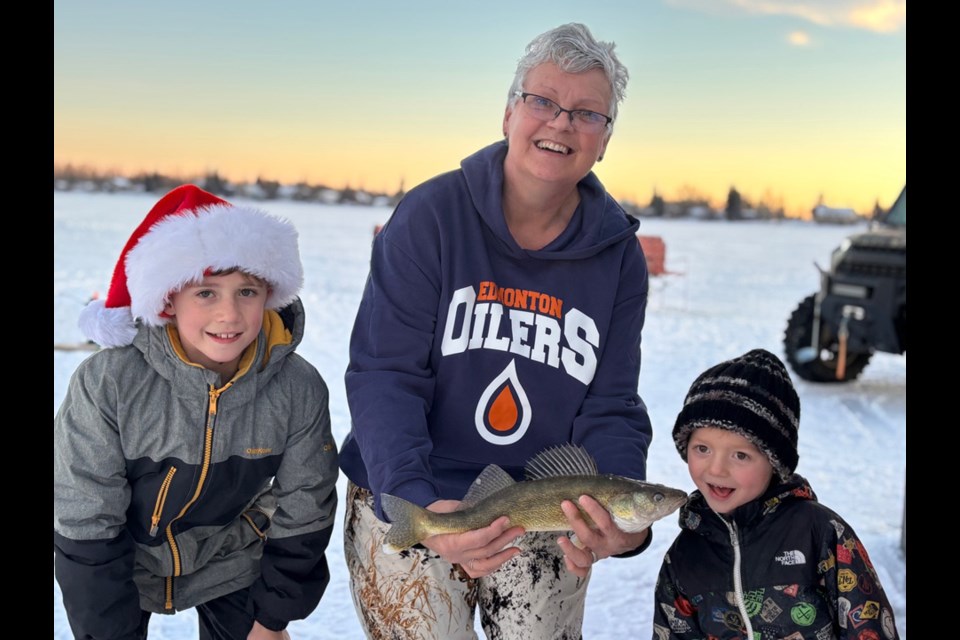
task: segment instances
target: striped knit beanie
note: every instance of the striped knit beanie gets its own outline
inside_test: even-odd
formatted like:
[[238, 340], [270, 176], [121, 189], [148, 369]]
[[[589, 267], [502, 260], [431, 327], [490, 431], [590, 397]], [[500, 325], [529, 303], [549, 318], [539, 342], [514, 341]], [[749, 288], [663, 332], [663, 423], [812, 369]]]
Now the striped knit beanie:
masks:
[[701, 374], [692, 384], [674, 426], [673, 439], [682, 459], [687, 461], [687, 447], [690, 435], [697, 428], [710, 427], [728, 430], [746, 438], [767, 456], [776, 473], [785, 480], [791, 476], [799, 462], [797, 449], [800, 408], [799, 399], [786, 368], [779, 358], [764, 349], [755, 349], [737, 358], [718, 364]]

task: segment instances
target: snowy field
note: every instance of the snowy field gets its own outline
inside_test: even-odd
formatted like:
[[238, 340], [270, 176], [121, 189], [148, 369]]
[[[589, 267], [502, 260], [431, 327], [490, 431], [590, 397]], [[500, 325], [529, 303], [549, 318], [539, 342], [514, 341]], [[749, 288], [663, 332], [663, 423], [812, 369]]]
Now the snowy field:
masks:
[[[822, 226], [796, 221], [776, 223], [643, 220], [640, 233], [662, 236], [667, 246], [666, 266], [676, 273], [652, 279], [643, 347], [640, 393], [648, 405], [654, 428], [647, 478], [690, 491], [695, 489], [669, 435], [689, 383], [705, 368], [759, 346], [782, 355], [781, 338], [787, 318], [799, 301], [817, 288], [818, 276], [812, 262], [827, 265], [830, 251], [854, 228]], [[857, 382], [844, 385], [814, 385], [795, 378], [802, 404], [799, 472], [809, 478], [820, 500], [849, 520], [868, 550], [893, 606], [902, 638], [906, 638], [906, 566], [899, 546], [904, 504], [906, 452], [906, 358], [878, 353]], [[255, 205], [291, 220], [299, 229], [307, 282], [302, 296], [307, 316], [307, 331], [299, 352], [317, 367], [329, 385], [333, 433], [340, 443], [350, 427], [343, 383], [350, 331], [367, 272], [373, 227], [389, 218], [390, 209], [334, 206], [287, 202], [269, 202]], [[121, 247], [159, 196], [150, 194], [107, 195], [54, 192], [54, 343], [82, 341], [76, 322], [78, 312], [94, 291], [104, 293]], [[654, 541], [648, 552], [629, 560], [607, 559], [596, 566], [588, 596], [584, 635], [589, 640], [651, 637], [653, 588], [663, 554], [679, 530], [674, 515], [654, 525]], [[307, 620], [290, 624], [292, 640], [362, 638], [351, 602], [342, 550], [342, 509], [328, 553], [333, 578], [319, 607]], [[173, 616], [152, 617], [151, 640], [196, 639], [196, 615], [190, 611]], [[54, 413], [64, 397], [70, 375], [87, 353], [54, 351]], [[71, 638], [57, 585], [54, 581], [54, 639]], [[345, 480], [341, 477], [340, 496], [344, 496]]]

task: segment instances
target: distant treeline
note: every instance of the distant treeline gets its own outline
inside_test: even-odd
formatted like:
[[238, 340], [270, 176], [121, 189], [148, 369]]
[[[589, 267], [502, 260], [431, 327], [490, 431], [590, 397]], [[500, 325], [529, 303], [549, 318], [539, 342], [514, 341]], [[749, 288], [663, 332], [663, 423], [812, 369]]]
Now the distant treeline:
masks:
[[[214, 172], [201, 176], [183, 177], [152, 173], [145, 173], [129, 177], [82, 167], [68, 165], [54, 168], [54, 190], [59, 191], [164, 193], [181, 184], [193, 183], [210, 192], [225, 198], [237, 196], [260, 200], [290, 200], [320, 203], [394, 207], [404, 194], [403, 185], [393, 194], [348, 187], [337, 189], [325, 185], [302, 182], [288, 185], [276, 181], [259, 178], [254, 182], [232, 182]], [[683, 186], [675, 200], [668, 201], [655, 191], [647, 205], [628, 200], [619, 202], [627, 212], [638, 217], [689, 218], [709, 220], [779, 220], [785, 218], [783, 199], [767, 193], [756, 204], [742, 196], [734, 186], [730, 188], [724, 205], [716, 206], [705, 196], [692, 187]], [[850, 222], [862, 219], [851, 211], [853, 218], [845, 221]], [[879, 203], [873, 213], [875, 217], [880, 210]]]
[[720, 207], [713, 206], [709, 199], [690, 187], [685, 185], [680, 191], [678, 199], [669, 202], [655, 191], [648, 204], [644, 205], [624, 200], [620, 203], [629, 212], [638, 217], [693, 218], [711, 220], [777, 220], [785, 218], [784, 208], [781, 199], [776, 200], [770, 196], [771, 203], [766, 198], [755, 205], [744, 197], [732, 186], [728, 193], [726, 204]]
[[54, 191], [114, 192], [137, 192], [164, 193], [182, 184], [191, 183], [224, 198], [239, 196], [259, 200], [274, 200], [281, 199], [332, 204], [347, 204], [377, 206], [394, 206], [404, 194], [402, 189], [393, 194], [349, 188], [336, 189], [320, 184], [311, 184], [304, 182], [288, 185], [272, 180], [258, 179], [254, 182], [233, 182], [222, 177], [216, 172], [200, 176], [183, 177], [166, 175], [159, 173], [146, 173], [128, 177], [70, 165], [54, 168]]

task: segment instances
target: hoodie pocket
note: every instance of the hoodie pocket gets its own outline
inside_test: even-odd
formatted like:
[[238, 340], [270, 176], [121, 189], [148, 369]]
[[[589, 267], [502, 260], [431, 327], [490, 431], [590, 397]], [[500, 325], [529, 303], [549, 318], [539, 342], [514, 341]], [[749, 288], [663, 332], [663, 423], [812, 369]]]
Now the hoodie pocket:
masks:
[[172, 480], [177, 470], [175, 467], [171, 467], [168, 471], [159, 489], [151, 519], [149, 532], [150, 536], [155, 537], [159, 531], [159, 525]]

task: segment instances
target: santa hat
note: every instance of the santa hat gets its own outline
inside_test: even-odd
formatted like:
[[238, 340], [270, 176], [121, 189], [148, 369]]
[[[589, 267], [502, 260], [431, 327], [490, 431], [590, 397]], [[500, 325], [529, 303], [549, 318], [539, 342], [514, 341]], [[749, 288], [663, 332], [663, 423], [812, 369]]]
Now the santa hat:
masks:
[[183, 185], [166, 194], [152, 209], [127, 242], [115, 267], [107, 298], [90, 302], [80, 313], [80, 328], [88, 338], [105, 347], [125, 346], [132, 343], [137, 331], [137, 319], [150, 326], [161, 326], [170, 321], [163, 312], [169, 297], [190, 283], [200, 281], [207, 273], [236, 268], [265, 280], [271, 287], [265, 308], [280, 309], [295, 299], [303, 283], [303, 269], [299, 258], [297, 231], [291, 223], [250, 207], [235, 206], [193, 185]]

